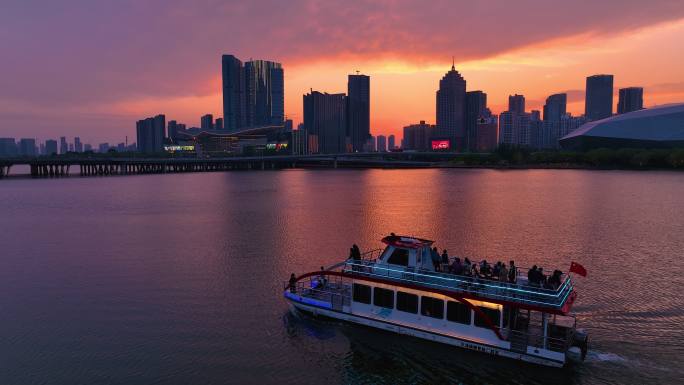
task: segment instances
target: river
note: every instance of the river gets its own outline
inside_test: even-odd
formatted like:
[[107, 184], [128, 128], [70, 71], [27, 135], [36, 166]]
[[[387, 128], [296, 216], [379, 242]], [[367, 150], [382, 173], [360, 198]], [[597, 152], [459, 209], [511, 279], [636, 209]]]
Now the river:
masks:
[[[487, 170], [429, 169], [421, 170], [298, 170], [46, 179], [11, 178], [0, 181], [0, 384], [82, 384], [367, 383], [612, 384], [675, 383], [684, 378], [681, 362], [684, 351], [684, 259], [684, 173], [660, 172], [566, 170]], [[436, 239], [438, 248], [476, 259], [515, 261], [520, 265], [542, 265], [546, 271], [566, 270], [572, 260], [588, 269], [588, 278], [577, 277], [578, 298], [574, 309], [579, 325], [590, 333], [590, 350], [585, 364], [573, 369], [549, 369], [338, 322], [316, 320], [290, 314], [280, 288], [291, 272], [304, 273], [341, 260], [353, 242], [365, 249], [381, 247], [380, 238], [390, 232]]]

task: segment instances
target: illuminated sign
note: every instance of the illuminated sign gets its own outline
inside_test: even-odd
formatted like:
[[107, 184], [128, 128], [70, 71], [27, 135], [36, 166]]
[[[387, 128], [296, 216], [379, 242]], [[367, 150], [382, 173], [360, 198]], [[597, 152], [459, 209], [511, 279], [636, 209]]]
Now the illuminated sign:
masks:
[[448, 150], [450, 147], [450, 140], [432, 140], [431, 142], [431, 146], [433, 150]]
[[278, 151], [287, 149], [288, 145], [287, 141], [283, 143], [270, 143], [266, 144], [266, 149], [269, 150], [274, 150]]
[[173, 152], [188, 151], [195, 151], [195, 146], [193, 145], [167, 145], [165, 146], [164, 147], [165, 151], [173, 153]]

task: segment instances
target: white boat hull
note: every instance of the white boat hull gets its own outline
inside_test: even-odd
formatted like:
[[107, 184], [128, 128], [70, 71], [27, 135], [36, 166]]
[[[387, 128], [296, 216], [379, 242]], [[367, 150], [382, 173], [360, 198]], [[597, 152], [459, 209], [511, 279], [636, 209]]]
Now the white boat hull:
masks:
[[508, 349], [458, 337], [420, 329], [416, 327], [412, 327], [395, 323], [380, 319], [350, 313], [322, 307], [309, 303], [309, 304], [298, 301], [299, 296], [286, 293], [285, 296], [290, 303], [293, 309], [301, 311], [317, 316], [322, 316], [376, 328], [400, 334], [407, 335], [427, 340], [446, 344], [493, 355], [505, 357], [541, 365], [556, 367], [561, 367], [565, 365], [565, 360], [563, 355], [563, 361], [548, 358], [535, 355], [534, 348], [530, 347], [532, 351], [527, 354], [512, 351]]

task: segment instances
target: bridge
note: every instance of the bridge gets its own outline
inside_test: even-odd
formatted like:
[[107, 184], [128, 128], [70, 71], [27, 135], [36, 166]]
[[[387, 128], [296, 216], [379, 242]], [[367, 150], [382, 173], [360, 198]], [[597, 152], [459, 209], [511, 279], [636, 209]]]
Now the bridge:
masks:
[[81, 176], [99, 176], [145, 174], [222, 171], [237, 170], [257, 170], [295, 168], [420, 168], [433, 167], [441, 163], [457, 159], [464, 154], [445, 152], [390, 152], [386, 153], [351, 153], [316, 155], [287, 155], [208, 158], [118, 156], [76, 156], [72, 155], [28, 158], [0, 158], [0, 178], [8, 176], [13, 165], [29, 165], [30, 175], [35, 178], [52, 177], [64, 177], [77, 173]]

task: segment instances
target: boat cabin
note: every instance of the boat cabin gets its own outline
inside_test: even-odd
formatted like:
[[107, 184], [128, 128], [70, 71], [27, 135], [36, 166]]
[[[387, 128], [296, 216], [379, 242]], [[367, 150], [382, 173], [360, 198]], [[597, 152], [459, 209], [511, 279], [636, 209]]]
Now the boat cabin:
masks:
[[412, 270], [414, 269], [428, 271], [435, 271], [432, 259], [432, 252], [431, 247], [434, 242], [430, 240], [402, 236], [390, 235], [381, 240], [387, 245], [376, 263], [389, 265], [398, 269], [405, 270]]

